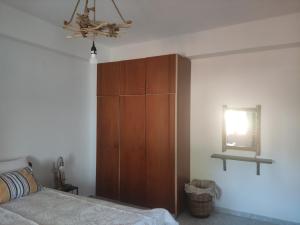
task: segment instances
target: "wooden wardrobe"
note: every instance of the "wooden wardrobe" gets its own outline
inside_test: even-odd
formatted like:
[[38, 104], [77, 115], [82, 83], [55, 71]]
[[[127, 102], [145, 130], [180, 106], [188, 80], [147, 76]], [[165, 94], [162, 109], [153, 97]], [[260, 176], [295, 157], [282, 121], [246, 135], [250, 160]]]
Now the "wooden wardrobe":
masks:
[[96, 195], [133, 204], [153, 208], [166, 208], [172, 213], [177, 214], [182, 210], [184, 203], [184, 184], [189, 182], [190, 176], [190, 77], [191, 64], [190, 60], [176, 54], [138, 59], [98, 64], [97, 75], [97, 180]]

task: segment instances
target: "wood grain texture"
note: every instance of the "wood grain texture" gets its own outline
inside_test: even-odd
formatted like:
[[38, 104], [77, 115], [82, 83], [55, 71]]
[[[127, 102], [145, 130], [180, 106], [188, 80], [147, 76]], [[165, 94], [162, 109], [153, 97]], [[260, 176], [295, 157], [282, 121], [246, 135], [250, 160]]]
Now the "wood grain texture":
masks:
[[177, 72], [177, 196], [178, 202], [177, 207], [177, 211], [180, 212], [184, 209], [185, 205], [185, 200], [184, 185], [190, 181], [190, 107], [191, 85], [191, 61], [187, 58], [181, 57], [183, 56], [178, 56], [177, 67], [178, 65]]
[[174, 213], [174, 209], [173, 204], [175, 184], [173, 183], [175, 167], [173, 167], [174, 151], [173, 146], [170, 145], [170, 139], [173, 139], [172, 135], [174, 135], [170, 130], [170, 111], [175, 109], [170, 107], [170, 94], [166, 94], [162, 95], [146, 95], [146, 141], [147, 163], [147, 201], [147, 206], [152, 208], [159, 207], [165, 208]]
[[175, 182], [176, 178], [175, 179], [176, 173], [175, 174], [176, 166], [175, 161], [176, 155], [175, 157], [176, 151], [175, 152], [176, 144], [176, 133], [175, 135], [176, 130], [175, 128], [176, 124], [175, 119], [176, 121], [175, 115], [176, 117], [175, 113], [176, 109], [175, 110], [176, 104], [176, 95], [174, 94], [169, 94], [169, 143], [170, 149], [169, 154], [170, 160], [170, 166], [172, 171], [172, 175], [170, 178], [170, 184], [174, 186], [174, 188], [171, 188], [170, 191], [171, 198], [170, 199], [170, 211], [176, 214], [177, 216], [177, 200], [175, 196], [175, 192], [177, 188], [175, 188], [176, 184]]
[[96, 187], [96, 193], [97, 195], [117, 200], [119, 200], [119, 96], [106, 96], [104, 97], [98, 97], [97, 100], [97, 165], [96, 170], [97, 174]]
[[147, 68], [146, 77], [146, 93], [149, 94], [158, 94], [175, 93], [175, 63], [176, 55], [167, 55], [163, 56], [160, 56], [147, 58], [146, 61]]
[[120, 197], [121, 201], [143, 206], [145, 203], [146, 177], [146, 159], [145, 136], [145, 95], [141, 95], [137, 96], [120, 96], [120, 128], [121, 126], [120, 135]]
[[145, 94], [146, 84], [146, 63], [145, 59], [137, 59], [133, 60], [127, 60], [122, 62], [123, 69], [120, 78], [120, 94], [123, 95], [141, 95]]
[[120, 74], [122, 74], [123, 73], [122, 68], [122, 63], [120, 62], [111, 62], [109, 63], [104, 63], [98, 64], [97, 69], [97, 96], [119, 95], [120, 91]]
[[177, 55], [175, 54], [171, 54], [173, 55], [169, 55], [169, 93], [176, 93], [176, 86], [177, 80], [175, 79], [177, 79], [176, 75], [177, 67], [176, 69], [177, 63], [176, 65]]
[[172, 213], [179, 214], [184, 208], [184, 184], [190, 182], [190, 102], [191, 64], [189, 59], [175, 55], [162, 56], [111, 63], [105, 63], [98, 66], [98, 95], [104, 97], [98, 97], [97, 148], [97, 195], [133, 204], [154, 208], [159, 207], [168, 209]]

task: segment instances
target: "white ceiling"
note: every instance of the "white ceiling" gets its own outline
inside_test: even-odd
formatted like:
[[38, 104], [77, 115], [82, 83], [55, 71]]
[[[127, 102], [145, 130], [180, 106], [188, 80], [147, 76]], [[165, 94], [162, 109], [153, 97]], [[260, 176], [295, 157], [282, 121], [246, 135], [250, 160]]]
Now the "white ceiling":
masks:
[[[300, 12], [300, 0], [116, 0], [125, 18], [133, 20], [133, 27], [127, 31], [120, 38], [111, 40], [112, 39], [102, 38], [98, 41], [104, 44], [113, 46], [158, 39], [170, 36], [200, 31], [218, 27], [241, 23], [271, 17], [298, 12]], [[73, 10], [75, 4], [77, 0], [0, 0], [7, 4], [47, 21], [58, 26], [62, 26], [64, 20], [68, 20]], [[110, 0], [96, 0], [97, 10], [97, 19], [104, 20], [111, 20], [118, 23], [119, 19]]]

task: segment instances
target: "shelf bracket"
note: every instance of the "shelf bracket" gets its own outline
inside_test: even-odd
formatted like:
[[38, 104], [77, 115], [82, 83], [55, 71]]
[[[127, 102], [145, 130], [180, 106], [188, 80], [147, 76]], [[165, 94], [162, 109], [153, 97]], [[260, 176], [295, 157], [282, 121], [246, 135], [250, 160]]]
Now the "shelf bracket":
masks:
[[257, 175], [260, 175], [260, 163], [259, 162], [255, 163], [257, 164], [257, 169], [256, 167]]
[[223, 170], [226, 171], [227, 170], [226, 159], [223, 159]]

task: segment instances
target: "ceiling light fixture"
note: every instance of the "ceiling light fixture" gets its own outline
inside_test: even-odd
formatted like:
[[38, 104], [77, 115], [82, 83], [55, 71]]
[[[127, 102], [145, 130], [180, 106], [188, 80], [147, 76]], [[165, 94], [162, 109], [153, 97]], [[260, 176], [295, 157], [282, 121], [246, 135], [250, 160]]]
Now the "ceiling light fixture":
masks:
[[[77, 0], [75, 7], [70, 19], [68, 21], [64, 21], [64, 29], [71, 31], [72, 35], [67, 36], [67, 38], [92, 38], [93, 44], [91, 51], [91, 56], [96, 55], [96, 49], [94, 41], [96, 37], [102, 36], [109, 37], [119, 37], [121, 28], [130, 28], [132, 24], [132, 20], [125, 20], [115, 2], [115, 0], [111, 0], [115, 9], [117, 12], [122, 22], [118, 24], [104, 21], [96, 21], [96, 0], [93, 1], [93, 6], [89, 8], [89, 1], [85, 0], [83, 13], [81, 14], [77, 12], [79, 5], [81, 0]], [[90, 12], [93, 12], [93, 17], [94, 18], [90, 19]], [[76, 23], [73, 22], [76, 13]]]
[[91, 48], [91, 50], [90, 63], [93, 64], [97, 64], [97, 51], [94, 40]]

